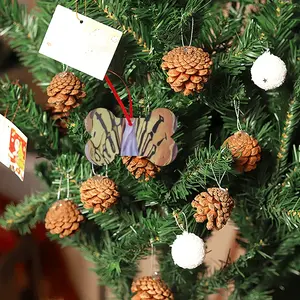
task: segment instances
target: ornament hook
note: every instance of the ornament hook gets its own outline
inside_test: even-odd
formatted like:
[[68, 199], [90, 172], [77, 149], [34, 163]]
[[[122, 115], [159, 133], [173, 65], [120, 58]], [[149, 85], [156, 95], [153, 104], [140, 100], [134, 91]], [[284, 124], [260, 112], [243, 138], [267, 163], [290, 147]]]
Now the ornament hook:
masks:
[[92, 173], [94, 176], [98, 176], [98, 173], [97, 175], [94, 168], [94, 164], [92, 163], [91, 162], [92, 169]]
[[221, 184], [224, 177], [226, 173], [226, 171], [224, 171], [221, 177], [220, 179], [219, 177], [219, 181], [217, 178], [214, 170], [213, 167], [212, 163], [210, 163], [210, 165], [215, 181], [218, 186], [219, 189], [223, 191], [225, 191], [225, 189], [221, 187]]
[[64, 73], [68, 72], [69, 66], [64, 64], [63, 65], [63, 73]]
[[[178, 213], [174, 211], [173, 214], [174, 217], [177, 225], [183, 232], [188, 232], [188, 223], [187, 219], [186, 214], [182, 211], [179, 213]], [[180, 224], [179, 215], [181, 213], [182, 214], [184, 218], [184, 222], [183, 223], [181, 222]], [[185, 222], [185, 227], [184, 225]]]
[[57, 200], [60, 200], [61, 189], [62, 181], [62, 175], [60, 178], [58, 190], [57, 195]]
[[234, 99], [233, 104], [234, 104], [234, 108], [236, 116], [237, 122], [237, 127], [238, 131], [242, 131], [241, 123], [240, 122], [240, 113], [242, 113], [240, 109], [240, 100], [236, 101], [236, 99]]
[[69, 199], [70, 195], [70, 177], [68, 172], [67, 177], [67, 199]]
[[[191, 30], [190, 41], [188, 46], [190, 47], [191, 46], [194, 32], [194, 19], [192, 16], [191, 23]], [[185, 47], [183, 31], [183, 16], [182, 14], [181, 21], [181, 36], [182, 46]], [[186, 48], [183, 50], [186, 51], [187, 51]]]
[[154, 242], [152, 238], [150, 239], [151, 249], [151, 277], [154, 273], [154, 247], [153, 242]]

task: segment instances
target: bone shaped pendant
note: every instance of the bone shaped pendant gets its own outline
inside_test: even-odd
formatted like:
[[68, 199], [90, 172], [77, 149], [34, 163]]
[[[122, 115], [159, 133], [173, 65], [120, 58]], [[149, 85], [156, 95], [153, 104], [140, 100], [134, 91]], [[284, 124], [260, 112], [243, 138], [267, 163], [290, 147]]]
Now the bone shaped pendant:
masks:
[[136, 118], [132, 119], [133, 126], [129, 126], [125, 118], [118, 118], [111, 112], [103, 108], [98, 108], [91, 111], [85, 119], [85, 125], [87, 132], [91, 135], [91, 139], [87, 143], [85, 147], [85, 153], [89, 161], [94, 164], [101, 166], [106, 165], [113, 161], [117, 155], [126, 156], [141, 156], [145, 157], [157, 166], [165, 166], [171, 163], [177, 155], [178, 149], [176, 144], [172, 137], [176, 130], [177, 126], [177, 120], [174, 114], [169, 110], [165, 108], [159, 108], [154, 110], [145, 118]]

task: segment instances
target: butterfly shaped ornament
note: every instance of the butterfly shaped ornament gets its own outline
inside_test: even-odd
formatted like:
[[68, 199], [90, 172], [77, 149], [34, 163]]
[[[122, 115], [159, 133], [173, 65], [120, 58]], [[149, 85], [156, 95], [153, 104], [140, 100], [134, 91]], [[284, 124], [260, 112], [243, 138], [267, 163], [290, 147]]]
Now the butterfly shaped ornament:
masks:
[[173, 112], [165, 108], [159, 108], [154, 110], [145, 118], [133, 118], [131, 127], [125, 118], [118, 118], [109, 110], [102, 108], [98, 108], [91, 111], [85, 119], [85, 125], [87, 132], [91, 135], [91, 139], [87, 143], [85, 147], [85, 154], [89, 161], [95, 165], [102, 166], [111, 163], [117, 155], [126, 156], [140, 156], [145, 157], [157, 166], [165, 166], [171, 163], [177, 157], [178, 149], [176, 144], [172, 137], [177, 128], [177, 120]]

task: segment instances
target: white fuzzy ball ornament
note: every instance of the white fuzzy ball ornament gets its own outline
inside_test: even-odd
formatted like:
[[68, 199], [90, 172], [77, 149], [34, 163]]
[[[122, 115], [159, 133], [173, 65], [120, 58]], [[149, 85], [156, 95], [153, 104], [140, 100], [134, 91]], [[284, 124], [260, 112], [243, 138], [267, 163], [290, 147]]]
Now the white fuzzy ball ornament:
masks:
[[265, 90], [269, 90], [274, 89], [282, 85], [284, 81], [286, 76], [287, 70], [285, 63], [278, 57], [272, 54], [268, 51], [257, 58], [253, 65], [251, 69], [252, 81], [259, 87]]
[[171, 253], [175, 264], [182, 268], [187, 269], [193, 269], [197, 267], [202, 264], [205, 256], [205, 245], [202, 239], [193, 233], [189, 233], [185, 230], [182, 235], [178, 235], [172, 246], [172, 251]]

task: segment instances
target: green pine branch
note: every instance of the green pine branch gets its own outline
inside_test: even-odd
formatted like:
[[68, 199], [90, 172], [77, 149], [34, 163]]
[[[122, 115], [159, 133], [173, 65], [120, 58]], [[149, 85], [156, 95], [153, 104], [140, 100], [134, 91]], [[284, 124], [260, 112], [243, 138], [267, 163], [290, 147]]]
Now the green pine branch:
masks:
[[280, 146], [279, 151], [277, 155], [277, 169], [279, 172], [283, 170], [287, 166], [288, 162], [289, 152], [290, 152], [291, 144], [294, 132], [297, 127], [299, 123], [300, 111], [300, 77], [298, 77], [295, 83], [294, 88], [294, 97], [290, 100], [282, 133], [280, 142]]
[[0, 33], [9, 39], [8, 40], [11, 47], [17, 51], [24, 66], [29, 67], [35, 78], [37, 78], [40, 82], [45, 83], [50, 82], [50, 78], [60, 71], [60, 64], [54, 60], [38, 54], [39, 49], [46, 27], [36, 16], [27, 13], [27, 7], [18, 3], [17, 1], [3, 0], [0, 4]]
[[205, 189], [208, 184], [214, 182], [214, 185], [217, 185], [216, 181], [219, 181], [226, 173], [231, 172], [232, 168], [232, 157], [230, 152], [226, 149], [217, 150], [212, 146], [208, 147], [210, 148], [196, 149], [194, 155], [189, 157], [187, 163], [186, 169], [182, 173], [180, 179], [175, 183], [170, 192], [170, 198], [174, 201], [180, 199], [186, 199], [188, 195], [195, 191], [199, 191], [199, 188]]
[[259, 243], [257, 243], [252, 245], [252, 246], [245, 255], [241, 256], [237, 261], [232, 263], [217, 271], [210, 277], [206, 278], [206, 277], [200, 279], [196, 284], [196, 289], [194, 297], [200, 300], [204, 299], [210, 294], [217, 293], [221, 287], [227, 289], [229, 283], [234, 280], [237, 285], [242, 281], [246, 280], [246, 276], [242, 273], [247, 271], [248, 267], [258, 254], [258, 250], [263, 246]]
[[[269, 201], [267, 202], [267, 206], [264, 207], [265, 215], [272, 219], [282, 227], [282, 223], [286, 225], [289, 230], [297, 229], [300, 224], [300, 186], [299, 182], [300, 176], [300, 169], [299, 148], [297, 151], [294, 146], [294, 161], [290, 164], [287, 167], [280, 175], [279, 173], [279, 178], [284, 178], [284, 180], [279, 182], [279, 184], [271, 189], [270, 187], [264, 192], [269, 195]], [[285, 228], [282, 230], [286, 230]]]
[[[78, 204], [86, 220], [74, 236], [64, 239], [52, 236], [62, 244], [78, 247], [95, 265], [95, 270], [105, 285], [112, 287], [118, 299], [129, 299], [131, 282], [136, 273], [138, 261], [151, 253], [151, 240], [159, 256], [161, 276], [173, 289], [176, 299], [201, 299], [234, 281], [233, 299], [270, 299], [270, 293], [278, 286], [286, 283], [291, 273], [296, 274], [300, 266], [299, 239], [295, 229], [299, 227], [300, 195], [299, 151], [296, 143], [293, 160], [291, 153], [292, 145], [297, 142], [299, 110], [299, 40], [297, 36], [299, 5], [276, 0], [263, 4], [255, 14], [243, 15], [250, 0], [243, 0], [233, 4], [227, 16], [223, 16], [222, 6], [219, 2], [194, 0], [158, 2], [147, 0], [87, 1], [87, 16], [125, 32], [111, 67], [129, 82], [134, 102], [135, 116], [144, 116], [157, 107], [168, 107], [178, 116], [180, 125], [174, 137], [180, 149], [177, 159], [148, 182], [138, 182], [128, 171], [119, 158], [108, 166], [108, 176], [118, 184], [121, 197], [116, 205], [103, 214], [84, 209], [80, 200], [80, 187], [82, 182], [93, 175], [91, 165], [84, 156], [84, 146], [89, 137], [85, 132], [83, 121], [87, 112], [97, 107], [106, 107], [121, 116], [111, 95], [103, 92], [106, 86], [84, 74], [77, 75], [87, 84], [87, 100], [71, 114], [69, 121], [69, 134], [59, 140], [56, 129], [47, 115], [36, 105], [28, 88], [3, 82], [0, 88], [0, 108], [4, 112], [8, 106], [8, 115], [33, 141], [43, 155], [54, 160], [41, 163], [37, 169], [39, 175], [46, 180], [50, 187], [48, 193], [35, 195], [14, 206], [9, 206], [0, 222], [2, 226], [25, 233], [44, 217], [49, 207], [60, 196], [61, 200], [68, 197]], [[195, 223], [193, 216], [195, 212], [188, 201], [195, 194], [217, 183], [224, 176], [223, 187], [228, 187], [236, 206], [231, 216], [240, 230], [243, 241], [239, 241], [248, 252], [234, 263], [226, 266], [209, 278], [205, 277], [205, 265], [190, 271], [174, 266], [169, 247], [180, 232], [173, 215], [182, 210], [187, 217], [188, 229], [204, 239], [210, 234], [203, 224]], [[52, 76], [63, 69], [62, 65], [37, 53], [56, 5], [61, 4], [75, 10], [75, 1], [40, 1], [40, 9], [36, 16], [28, 15], [23, 6], [5, 0], [0, 3], [0, 32], [8, 38], [24, 64], [28, 66], [43, 87], [48, 85]], [[203, 47], [211, 53], [214, 64], [212, 76], [201, 94], [187, 97], [172, 92], [160, 67], [163, 52], [181, 44], [181, 28], [185, 45], [189, 43], [192, 16], [194, 20], [194, 31], [192, 45]], [[241, 105], [240, 121], [242, 128], [258, 139], [262, 149], [262, 159], [255, 171], [234, 176], [231, 153], [226, 149], [217, 149], [208, 142], [208, 131], [217, 146], [237, 128], [234, 101]], [[253, 85], [248, 73], [254, 60], [267, 48], [285, 60], [289, 71], [285, 84], [277, 90], [266, 93]], [[276, 156], [280, 126], [284, 127], [279, 151], [282, 155], [276, 168]], [[123, 86], [117, 78], [114, 82], [122, 98], [126, 102], [127, 94]], [[288, 116], [284, 116], [286, 99], [293, 99], [288, 108]], [[84, 14], [84, 1], [79, 1], [78, 11]], [[95, 170], [97, 174], [105, 175], [105, 168], [100, 167]], [[293, 94], [290, 88], [295, 80]]]
[[[47, 1], [40, 1], [40, 10], [30, 13], [27, 12], [27, 7], [18, 3], [17, 1], [4, 0], [0, 4], [0, 34], [7, 38], [8, 42], [12, 49], [16, 50], [22, 64], [29, 69], [35, 79], [42, 88], [44, 88], [48, 86], [53, 76], [64, 70], [64, 66], [60, 63], [39, 53], [39, 49], [42, 42], [55, 7], [58, 1], [51, 2]], [[73, 70], [86, 85], [87, 98], [94, 99], [98, 89], [103, 86], [98, 81], [83, 73]]]
[[300, 21], [296, 14], [299, 14], [300, 8], [299, 4], [293, 3], [277, 0], [273, 1], [269, 1], [268, 5], [262, 5], [259, 13], [254, 16], [255, 21], [261, 29], [264, 38], [268, 40], [268, 47], [272, 49], [273, 53], [281, 57], [288, 57], [289, 53], [289, 49], [290, 45], [287, 41], [292, 40], [292, 39], [297, 31], [297, 27], [300, 23]]
[[7, 118], [13, 122], [16, 126], [20, 128], [29, 139], [29, 142], [33, 142], [35, 149], [45, 157], [53, 157], [58, 151], [60, 146], [58, 129], [54, 126], [49, 116], [42, 109], [39, 105], [35, 104], [33, 92], [29, 89], [27, 85], [20, 85], [18, 82], [12, 83], [7, 80], [0, 80], [0, 111], [3, 113], [7, 112]]
[[35, 227], [37, 223], [43, 221], [49, 206], [52, 202], [49, 194], [47, 193], [44, 194], [40, 193], [29, 197], [26, 197], [21, 203], [8, 205], [3, 215], [0, 219], [0, 225], [8, 230], [17, 230], [21, 234], [30, 233], [31, 229]]
[[257, 57], [261, 54], [267, 49], [267, 45], [265, 37], [264, 37], [260, 28], [257, 24], [252, 21], [251, 20], [246, 27], [243, 33], [234, 39], [233, 43], [228, 51], [223, 51], [216, 54], [215, 60], [215, 69], [219, 69], [219, 72], [229, 73], [231, 77], [232, 76], [240, 75], [246, 68], [251, 66]]
[[[105, 234], [96, 236], [91, 231], [89, 235], [83, 228], [84, 227], [88, 230], [92, 230], [92, 228], [88, 228], [90, 224], [86, 224], [81, 227], [81, 230], [73, 236], [62, 239], [59, 239], [57, 236], [49, 235], [50, 238], [60, 243], [64, 247], [70, 246], [79, 249], [86, 259], [94, 264], [93, 271], [97, 273], [99, 277], [99, 284], [109, 287], [119, 299], [129, 299], [130, 294], [129, 285], [132, 280], [134, 272], [136, 272], [136, 266], [123, 261], [115, 256], [115, 252], [114, 254], [115, 245], [111, 244]], [[103, 249], [104, 244], [107, 249]], [[121, 273], [121, 267], [124, 273]], [[112, 261], [112, 256], [114, 260]]]

